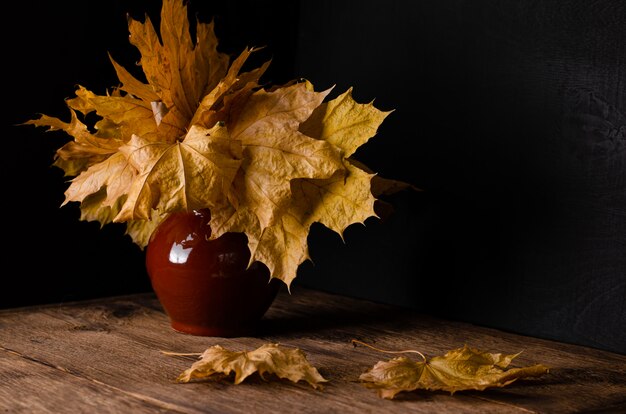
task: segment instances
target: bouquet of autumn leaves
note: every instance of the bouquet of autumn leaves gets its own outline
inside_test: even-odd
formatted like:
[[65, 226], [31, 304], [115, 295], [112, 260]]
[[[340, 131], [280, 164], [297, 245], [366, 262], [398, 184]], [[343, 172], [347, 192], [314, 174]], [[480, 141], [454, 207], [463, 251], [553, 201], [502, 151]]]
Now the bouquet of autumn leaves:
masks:
[[[141, 64], [147, 83], [140, 81], [111, 58], [121, 85], [102, 97], [80, 86], [75, 97], [66, 101], [71, 113], [70, 123], [44, 115], [27, 123], [67, 132], [73, 139], [57, 151], [55, 164], [72, 178], [64, 202], [80, 202], [81, 220], [126, 223], [128, 233], [139, 246], [146, 246], [152, 232], [167, 215], [176, 211], [209, 208], [211, 213], [211, 237], [216, 238], [227, 232], [244, 232], [247, 236], [252, 262], [259, 261], [267, 265], [272, 275], [290, 285], [300, 264], [308, 258], [307, 238], [311, 224], [318, 222], [340, 234], [352, 223], [362, 223], [374, 213], [373, 174], [351, 158], [352, 154], [372, 137], [388, 113], [354, 101], [349, 90], [330, 102], [323, 102], [329, 91], [316, 92], [307, 81], [266, 89], [258, 82], [270, 63], [243, 73], [242, 67], [254, 49], [246, 49], [230, 64], [228, 56], [218, 51], [213, 24], [197, 23], [195, 41], [191, 40], [186, 6], [179, 0], [164, 0], [159, 35], [147, 16], [144, 23], [130, 19], [130, 41], [141, 53]], [[81, 119], [94, 111], [98, 119], [91, 131]], [[397, 183], [375, 177], [374, 185], [381, 191]]]

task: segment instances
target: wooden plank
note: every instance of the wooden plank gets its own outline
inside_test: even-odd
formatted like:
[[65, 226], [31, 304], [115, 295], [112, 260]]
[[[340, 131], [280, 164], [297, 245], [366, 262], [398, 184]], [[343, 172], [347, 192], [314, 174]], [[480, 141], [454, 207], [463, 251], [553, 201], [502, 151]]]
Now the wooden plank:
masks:
[[0, 412], [33, 414], [38, 413], [81, 412], [116, 413], [122, 412], [143, 413], [175, 412], [175, 407], [162, 404], [158, 401], [148, 401], [137, 396], [132, 396], [101, 383], [84, 379], [58, 368], [33, 361], [11, 352], [0, 352]]
[[[150, 295], [117, 298], [58, 306], [19, 309], [0, 312], [0, 346], [46, 365], [58, 367], [91, 384], [97, 383], [181, 412], [262, 412], [279, 410], [283, 412], [374, 412], [411, 412], [508, 413], [540, 412], [561, 413], [584, 410], [597, 410], [626, 404], [626, 356], [520, 336], [461, 323], [435, 319], [392, 307], [296, 288], [291, 296], [281, 293], [254, 338], [206, 338], [184, 335], [172, 331], [157, 301]], [[353, 348], [349, 341], [356, 337], [384, 348], [399, 349], [413, 348], [433, 356], [466, 343], [479, 348], [510, 353], [525, 351], [517, 360], [520, 365], [542, 363], [553, 367], [552, 373], [540, 380], [520, 382], [506, 389], [475, 393], [458, 393], [452, 396], [442, 393], [407, 393], [397, 401], [382, 400], [358, 383], [358, 375], [386, 356], [364, 348]], [[301, 348], [330, 382], [324, 391], [315, 391], [307, 385], [253, 380], [237, 386], [221, 381], [177, 385], [173, 379], [194, 361], [188, 358], [163, 356], [159, 351], [200, 352], [209, 346], [217, 344], [236, 350], [256, 348], [268, 341]]]

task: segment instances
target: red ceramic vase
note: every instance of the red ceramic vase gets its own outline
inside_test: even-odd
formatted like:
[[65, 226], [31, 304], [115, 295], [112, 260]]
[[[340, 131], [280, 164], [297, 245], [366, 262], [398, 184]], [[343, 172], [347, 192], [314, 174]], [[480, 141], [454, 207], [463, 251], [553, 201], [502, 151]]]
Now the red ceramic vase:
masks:
[[214, 240], [208, 240], [211, 232], [209, 224], [210, 216], [209, 209], [189, 212], [173, 213], [159, 226], [152, 236], [146, 252], [146, 265], [154, 291], [170, 318], [172, 327], [178, 331], [194, 335], [228, 337], [250, 335], [276, 296], [279, 286], [278, 280], [271, 280], [267, 267], [257, 261], [247, 268], [250, 257], [246, 236], [240, 233], [228, 233]]

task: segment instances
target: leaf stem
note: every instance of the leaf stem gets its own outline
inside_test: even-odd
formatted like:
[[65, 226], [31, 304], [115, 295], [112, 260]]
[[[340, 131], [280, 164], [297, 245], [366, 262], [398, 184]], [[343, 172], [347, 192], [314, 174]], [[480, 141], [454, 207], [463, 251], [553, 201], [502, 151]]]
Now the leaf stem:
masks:
[[427, 363], [427, 359], [424, 354], [416, 350], [408, 350], [394, 351], [384, 350], [373, 346], [364, 342], [354, 339], [352, 339], [351, 342], [355, 347], [359, 344], [367, 347], [382, 353], [394, 354], [413, 353], [417, 354], [422, 357], [423, 361]]
[[202, 355], [202, 353], [180, 353], [165, 351], [161, 350], [160, 352], [165, 355], [172, 356], [196, 356], [198, 357]]

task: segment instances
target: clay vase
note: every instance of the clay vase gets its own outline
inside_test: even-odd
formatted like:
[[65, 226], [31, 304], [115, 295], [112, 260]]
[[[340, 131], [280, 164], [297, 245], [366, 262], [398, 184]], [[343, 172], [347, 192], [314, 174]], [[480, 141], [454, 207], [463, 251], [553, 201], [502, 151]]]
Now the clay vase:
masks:
[[278, 280], [271, 280], [267, 267], [257, 261], [247, 269], [250, 257], [245, 234], [228, 232], [215, 240], [208, 240], [210, 233], [210, 211], [206, 210], [173, 213], [155, 230], [147, 247], [146, 264], [154, 291], [170, 319], [172, 328], [177, 331], [194, 335], [229, 337], [251, 335], [276, 296], [279, 286]]

